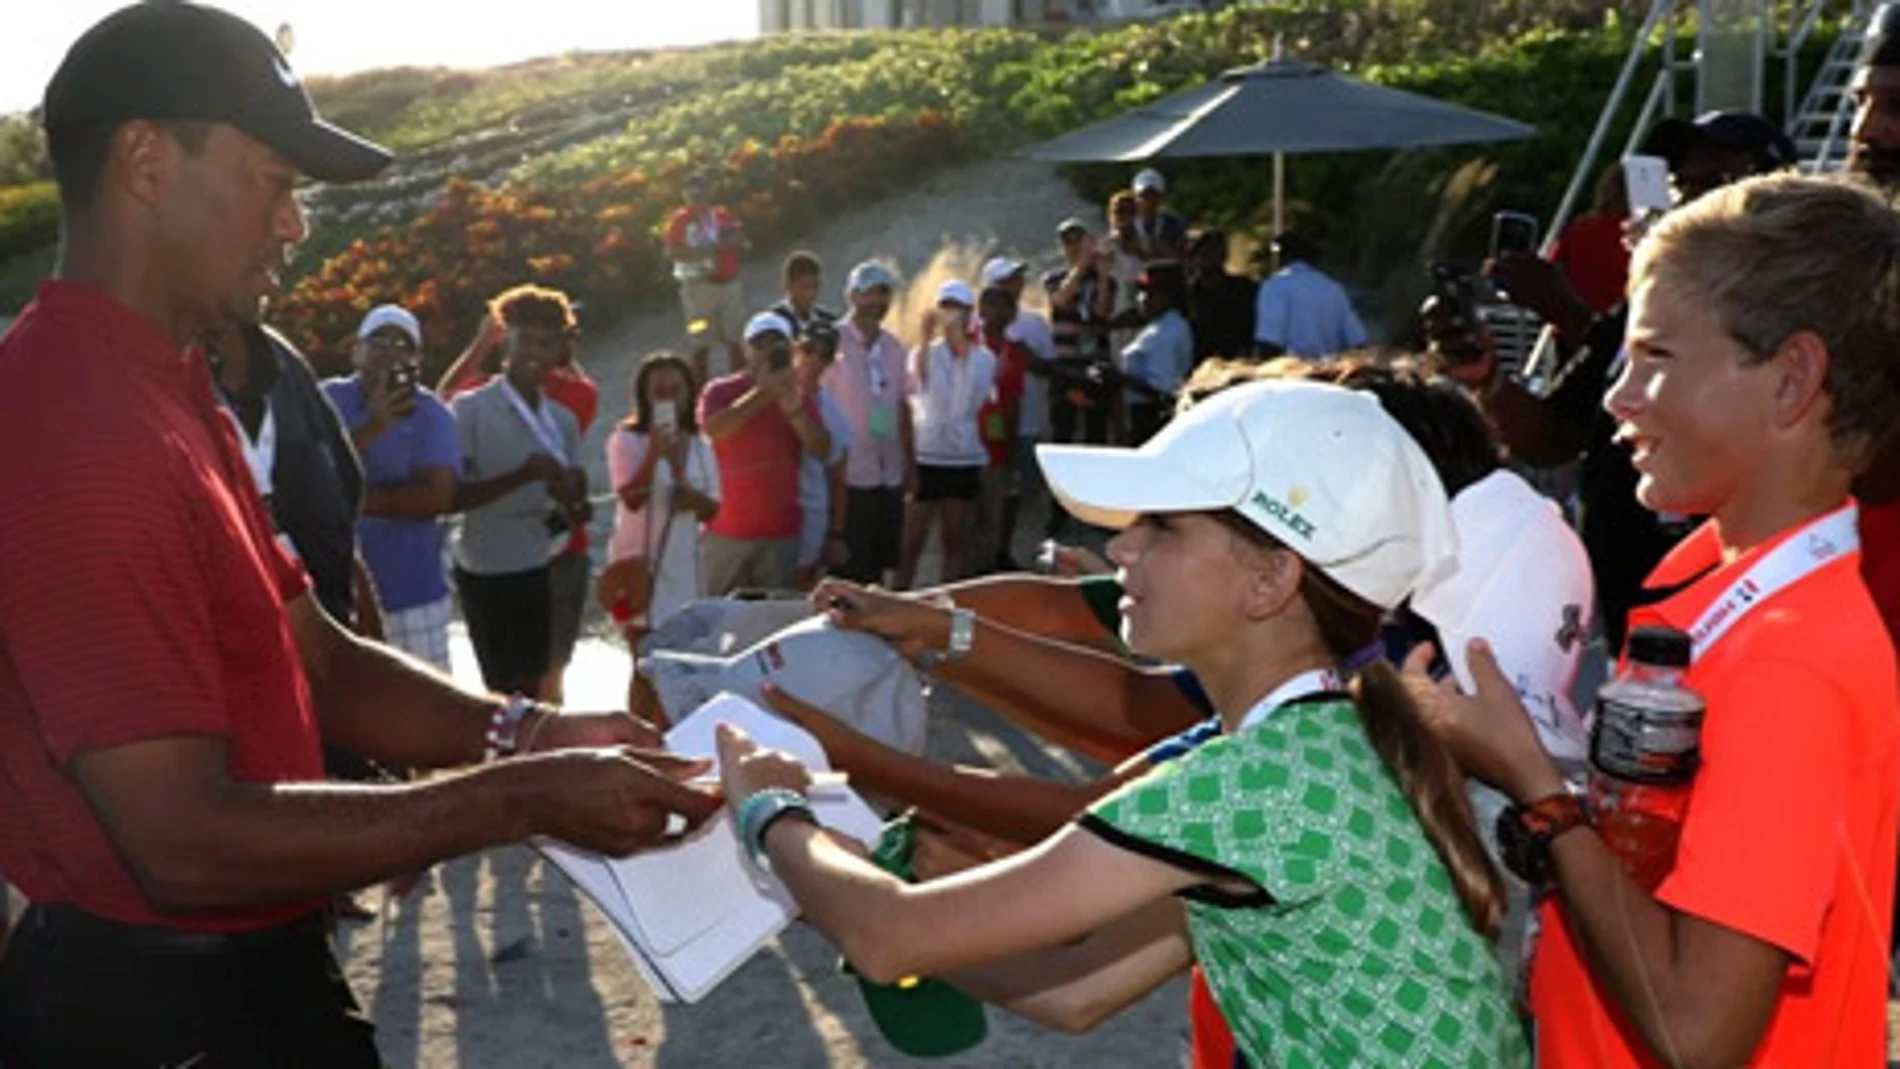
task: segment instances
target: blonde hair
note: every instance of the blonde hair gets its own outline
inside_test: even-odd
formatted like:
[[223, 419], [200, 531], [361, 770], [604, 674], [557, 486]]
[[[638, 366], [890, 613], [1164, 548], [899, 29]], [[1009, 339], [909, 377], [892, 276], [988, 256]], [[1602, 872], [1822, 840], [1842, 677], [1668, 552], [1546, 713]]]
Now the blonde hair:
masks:
[[1829, 356], [1824, 388], [1832, 403], [1828, 429], [1836, 449], [1858, 473], [1900, 441], [1900, 218], [1888, 202], [1858, 181], [1782, 173], [1746, 179], [1711, 192], [1664, 218], [1635, 250], [1630, 269], [1630, 293], [1651, 282], [1711, 310], [1721, 327], [1747, 352], [1746, 363], [1755, 365], [1772, 357], [1784, 342], [1798, 333], [1813, 333], [1825, 346]]

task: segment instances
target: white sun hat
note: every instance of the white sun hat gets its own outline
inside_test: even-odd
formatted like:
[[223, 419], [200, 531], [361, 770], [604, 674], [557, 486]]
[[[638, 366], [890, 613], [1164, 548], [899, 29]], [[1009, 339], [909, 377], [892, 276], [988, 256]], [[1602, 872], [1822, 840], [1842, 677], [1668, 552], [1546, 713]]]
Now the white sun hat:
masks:
[[1449, 504], [1440, 480], [1423, 451], [1372, 395], [1326, 384], [1297, 381], [1266, 381], [1231, 387], [1192, 407], [1139, 449], [1040, 445], [1036, 453], [1050, 488], [1062, 505], [1082, 521], [1107, 528], [1125, 528], [1143, 514], [1235, 510], [1352, 592], [1385, 609], [1396, 607], [1414, 590], [1453, 565], [1456, 547]]

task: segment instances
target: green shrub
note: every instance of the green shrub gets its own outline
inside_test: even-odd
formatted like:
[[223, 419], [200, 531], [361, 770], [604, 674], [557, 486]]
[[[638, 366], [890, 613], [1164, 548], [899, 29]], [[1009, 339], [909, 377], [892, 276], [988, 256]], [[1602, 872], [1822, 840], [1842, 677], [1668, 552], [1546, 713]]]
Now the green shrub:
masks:
[[23, 185], [0, 186], [0, 261], [9, 260], [23, 254], [49, 247], [57, 241], [59, 222], [59, 198], [53, 182], [37, 182]]

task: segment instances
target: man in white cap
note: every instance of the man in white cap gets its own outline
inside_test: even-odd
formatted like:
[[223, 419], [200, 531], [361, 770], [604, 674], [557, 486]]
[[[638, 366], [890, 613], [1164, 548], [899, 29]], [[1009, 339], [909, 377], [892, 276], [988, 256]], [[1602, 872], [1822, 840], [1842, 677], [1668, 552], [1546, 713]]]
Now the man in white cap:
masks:
[[996, 358], [970, 334], [977, 298], [968, 283], [952, 278], [938, 288], [935, 305], [924, 313], [919, 333], [920, 343], [910, 354], [910, 373], [915, 387], [911, 402], [916, 431], [917, 490], [907, 505], [897, 585], [906, 590], [914, 580], [917, 564], [931, 527], [942, 519], [943, 581], [956, 580], [964, 575], [966, 522], [980, 491], [981, 473], [990, 460], [980, 432], [978, 415], [993, 390], [997, 368]]
[[385, 636], [390, 645], [446, 671], [449, 667], [448, 628], [453, 601], [443, 563], [444, 534], [438, 518], [454, 511], [455, 492], [460, 476], [460, 453], [454, 419], [447, 405], [420, 383], [422, 332], [417, 317], [397, 304], [374, 307], [360, 324], [353, 353], [354, 374], [325, 381], [323, 389], [349, 429], [364, 470], [363, 517], [359, 525], [360, 546], [384, 608]]
[[798, 498], [800, 455], [805, 452], [822, 459], [830, 455], [830, 443], [815, 398], [801, 394], [791, 368], [793, 325], [774, 312], [755, 314], [744, 328], [746, 364], [742, 371], [710, 382], [700, 395], [697, 417], [704, 434], [713, 442], [724, 504], [706, 528], [702, 543], [703, 575], [708, 596], [719, 596], [740, 588], [791, 589], [795, 584], [798, 547], [803, 515]]
[[1145, 261], [1185, 259], [1188, 234], [1186, 220], [1165, 208], [1166, 182], [1164, 177], [1157, 169], [1145, 168], [1134, 176], [1130, 186], [1137, 203], [1137, 213], [1132, 224], [1133, 250]]
[[909, 397], [911, 390], [902, 343], [882, 325], [889, 312], [897, 279], [887, 267], [872, 260], [854, 266], [844, 289], [850, 317], [840, 325], [838, 357], [821, 381], [841, 410], [853, 433], [846, 461], [847, 496], [844, 527], [847, 558], [837, 573], [863, 583], [881, 583], [898, 564], [905, 494], [916, 489], [916, 457]]

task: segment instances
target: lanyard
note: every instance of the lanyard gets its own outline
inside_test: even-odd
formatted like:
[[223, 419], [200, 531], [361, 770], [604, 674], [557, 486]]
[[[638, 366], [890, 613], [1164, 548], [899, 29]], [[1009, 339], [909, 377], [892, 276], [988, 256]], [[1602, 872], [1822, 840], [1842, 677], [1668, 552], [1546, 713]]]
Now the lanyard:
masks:
[[874, 399], [881, 398], [887, 389], [888, 379], [883, 367], [880, 355], [880, 344], [883, 339], [883, 331], [879, 328], [866, 341], [864, 332], [853, 322], [849, 328], [856, 331], [861, 343], [864, 363], [864, 374], [870, 396]]
[[1706, 608], [1689, 629], [1693, 644], [1693, 656], [1698, 660], [1750, 612], [1782, 590], [1801, 581], [1829, 563], [1859, 550], [1858, 510], [1852, 503], [1808, 523], [1764, 556]]
[[552, 403], [544, 395], [538, 408], [530, 408], [512, 384], [503, 379], [500, 385], [511, 404], [527, 425], [533, 435], [548, 452], [565, 467], [571, 463], [559, 432], [558, 424], [550, 407]]
[[1339, 673], [1333, 669], [1313, 669], [1295, 676], [1280, 685], [1253, 706], [1241, 721], [1240, 730], [1246, 730], [1264, 721], [1278, 708], [1299, 699], [1322, 693], [1344, 691], [1345, 685]]

